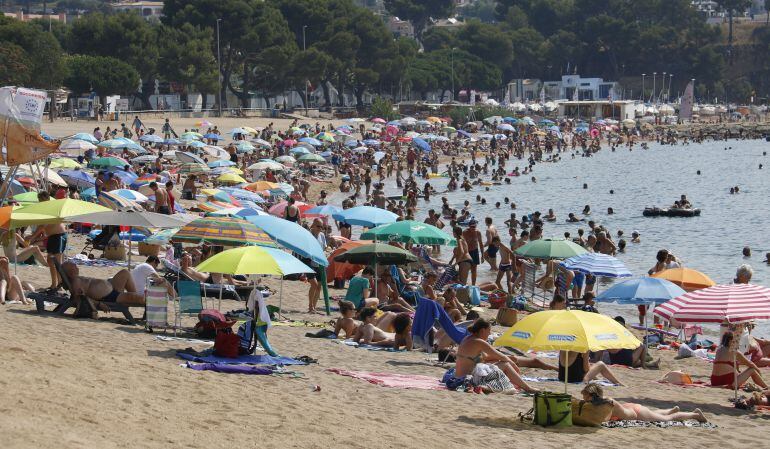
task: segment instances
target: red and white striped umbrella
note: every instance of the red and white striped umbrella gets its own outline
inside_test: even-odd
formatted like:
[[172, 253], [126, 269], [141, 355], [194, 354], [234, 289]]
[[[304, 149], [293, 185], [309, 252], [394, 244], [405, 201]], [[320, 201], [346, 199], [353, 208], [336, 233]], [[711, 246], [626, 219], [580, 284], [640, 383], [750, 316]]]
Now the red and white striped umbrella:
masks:
[[725, 321], [732, 323], [737, 323], [755, 320], [770, 319], [770, 289], [762, 286], [747, 284], [728, 284], [715, 286], [687, 293], [664, 303], [656, 307], [653, 313], [667, 320], [673, 320], [683, 323], [721, 323]]

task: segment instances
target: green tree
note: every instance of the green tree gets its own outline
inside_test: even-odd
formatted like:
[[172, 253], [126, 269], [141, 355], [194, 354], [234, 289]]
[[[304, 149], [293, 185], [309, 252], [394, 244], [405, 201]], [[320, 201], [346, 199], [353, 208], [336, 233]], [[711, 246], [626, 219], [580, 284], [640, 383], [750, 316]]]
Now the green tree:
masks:
[[468, 3], [466, 6], [459, 8], [459, 12], [462, 17], [477, 19], [485, 23], [491, 23], [495, 21], [496, 17], [496, 8], [497, 2], [494, 0], [476, 0], [478, 1]]
[[385, 7], [389, 13], [402, 19], [410, 21], [414, 28], [416, 39], [421, 40], [422, 35], [428, 25], [431, 18], [437, 19], [449, 17], [453, 13], [455, 4], [454, 0], [385, 0]]
[[32, 62], [23, 48], [15, 44], [9, 43], [0, 46], [0, 85], [9, 85], [24, 86], [29, 85], [32, 73], [30, 69]]
[[64, 85], [77, 94], [87, 93], [93, 91], [99, 95], [104, 105], [104, 96], [116, 94], [126, 95], [134, 92], [139, 82], [139, 74], [131, 65], [118, 59], [111, 57], [79, 55], [66, 57], [67, 75], [64, 81]]
[[167, 79], [182, 83], [188, 88], [201, 93], [203, 98], [203, 108], [207, 107], [206, 101], [207, 94], [217, 92], [218, 86], [218, 71], [217, 62], [211, 51], [212, 46], [215, 45], [211, 29], [207, 28], [203, 29], [187, 23], [176, 29], [164, 26], [160, 33], [163, 37], [159, 44], [160, 57], [158, 66], [160, 75]]
[[373, 99], [371, 107], [371, 113], [372, 117], [377, 117], [382, 118], [389, 121], [397, 118], [397, 115], [393, 108], [392, 102], [379, 96], [378, 96]]
[[728, 39], [728, 49], [729, 53], [728, 61], [730, 65], [732, 65], [733, 59], [733, 24], [734, 14], [737, 12], [741, 13], [751, 6], [751, 0], [716, 0], [716, 1], [720, 8], [728, 14], [728, 22], [729, 26]]
[[[0, 16], [0, 40], [3, 46], [16, 45], [6, 57], [11, 57], [18, 62], [23, 62], [29, 69], [27, 74], [14, 75], [17, 79], [21, 78], [27, 80], [29, 87], [35, 87], [45, 89], [51, 89], [60, 86], [65, 73], [63, 62], [63, 51], [52, 33], [44, 32], [36, 25], [19, 21], [15, 19]], [[23, 50], [23, 54], [18, 52], [19, 49]]]

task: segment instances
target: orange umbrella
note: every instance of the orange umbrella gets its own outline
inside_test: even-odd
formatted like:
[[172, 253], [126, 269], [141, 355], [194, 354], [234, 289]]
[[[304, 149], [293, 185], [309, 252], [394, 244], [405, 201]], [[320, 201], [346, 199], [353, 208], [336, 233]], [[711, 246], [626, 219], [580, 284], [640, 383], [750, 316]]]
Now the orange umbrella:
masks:
[[0, 228], [4, 229], [8, 229], [11, 219], [11, 214], [13, 210], [13, 206], [0, 207]]
[[266, 190], [277, 189], [280, 187], [279, 184], [267, 181], [258, 181], [253, 183], [246, 186], [245, 189], [252, 191], [261, 191]]
[[347, 280], [353, 277], [356, 273], [364, 268], [364, 265], [360, 265], [341, 262], [337, 262], [333, 259], [338, 255], [341, 254], [353, 248], [367, 244], [374, 243], [371, 241], [354, 241], [348, 240], [339, 247], [334, 250], [328, 257], [329, 265], [327, 268], [327, 280], [333, 280], [338, 278]]
[[667, 269], [651, 276], [654, 277], [668, 280], [673, 283], [679, 286], [687, 292], [698, 290], [716, 285], [716, 284], [713, 280], [703, 273], [689, 268], [675, 268], [671, 269]]

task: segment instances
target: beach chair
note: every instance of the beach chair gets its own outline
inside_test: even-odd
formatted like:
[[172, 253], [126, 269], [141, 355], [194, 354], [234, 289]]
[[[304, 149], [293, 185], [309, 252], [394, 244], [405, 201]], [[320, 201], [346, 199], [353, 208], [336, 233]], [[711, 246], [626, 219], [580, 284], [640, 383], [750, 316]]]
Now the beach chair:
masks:
[[177, 281], [178, 300], [175, 303], [175, 316], [174, 331], [176, 336], [177, 329], [181, 328], [181, 320], [183, 315], [196, 316], [204, 309], [200, 283], [196, 281]]
[[149, 279], [144, 291], [145, 295], [145, 328], [151, 332], [153, 331], [153, 327], [163, 327], [165, 331], [168, 327], [168, 293], [164, 285], [155, 285]]
[[408, 285], [401, 277], [400, 271], [396, 265], [390, 265], [390, 273], [397, 287], [399, 296], [409, 303], [413, 305], [417, 305], [417, 300], [420, 295], [419, 289], [407, 289]]
[[528, 300], [538, 307], [545, 308], [549, 300], [546, 294], [546, 292], [538, 288], [536, 284], [537, 276], [537, 266], [527, 261], [522, 261], [523, 270], [522, 293]]
[[[181, 270], [180, 266], [166, 259], [161, 259], [165, 273], [165, 278], [174, 285], [179, 281], [188, 281], [197, 282], [200, 286], [201, 290], [200, 294], [204, 297], [219, 298], [221, 293], [223, 299], [231, 299], [239, 301], [244, 301], [244, 300], [237, 288], [234, 285], [224, 284], [202, 283], [194, 280]], [[250, 287], [247, 292], [250, 293]], [[178, 287], [176, 292], [179, 292]]]
[[[60, 263], [54, 259], [53, 262], [60, 277], [64, 288], [69, 294], [56, 294], [44, 292], [35, 292], [26, 295], [36, 301], [36, 308], [38, 312], [45, 312], [45, 302], [54, 303], [58, 305], [53, 309], [54, 313], [62, 315], [70, 308], [74, 308], [75, 304], [71, 297], [72, 288], [68, 278], [65, 274]], [[131, 325], [135, 325], [136, 321], [132, 315], [128, 306], [120, 304], [102, 302], [101, 304], [107, 307], [109, 312], [118, 312], [123, 314], [125, 318]]]
[[86, 244], [80, 253], [89, 256], [95, 250], [99, 250], [104, 251], [107, 245], [114, 235], [120, 232], [120, 226], [107, 225], [102, 228], [101, 232], [92, 239], [87, 237], [86, 240]]

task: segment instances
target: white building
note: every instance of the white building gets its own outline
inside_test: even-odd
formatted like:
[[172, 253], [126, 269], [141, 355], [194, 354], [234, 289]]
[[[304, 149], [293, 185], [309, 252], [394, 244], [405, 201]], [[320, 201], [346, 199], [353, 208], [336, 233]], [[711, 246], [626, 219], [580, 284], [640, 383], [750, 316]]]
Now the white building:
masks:
[[583, 78], [579, 75], [563, 75], [560, 81], [548, 81], [544, 82], [545, 94], [547, 98], [554, 99], [562, 99], [571, 100], [575, 99], [575, 90], [579, 91], [577, 99], [581, 101], [604, 100], [616, 100], [620, 98], [616, 90], [617, 82], [605, 81], [601, 78]]
[[129, 11], [137, 13], [147, 20], [160, 20], [163, 15], [163, 7], [164, 3], [161, 1], [124, 1], [122, 2], [110, 4], [115, 11]]

